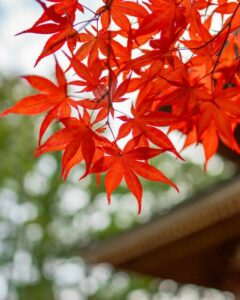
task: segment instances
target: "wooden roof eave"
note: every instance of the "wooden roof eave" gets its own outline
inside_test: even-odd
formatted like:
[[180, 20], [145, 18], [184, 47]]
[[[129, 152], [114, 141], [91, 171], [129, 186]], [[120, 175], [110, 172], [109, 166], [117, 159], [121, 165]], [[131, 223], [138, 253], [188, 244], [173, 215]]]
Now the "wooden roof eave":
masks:
[[[163, 254], [171, 256], [169, 249], [176, 249], [174, 245], [179, 245], [179, 242], [189, 240], [189, 236], [194, 243], [192, 248], [200, 250], [221, 242], [235, 236], [240, 235], [240, 226], [238, 226], [238, 215], [240, 218], [240, 176], [225, 185], [222, 185], [213, 192], [203, 197], [197, 201], [193, 199], [184, 205], [166, 215], [126, 233], [103, 242], [94, 247], [90, 247], [84, 252], [84, 256], [87, 262], [95, 264], [105, 262], [109, 263], [117, 267], [124, 265], [126, 266], [128, 262], [139, 259], [156, 250], [159, 250], [159, 255]], [[201, 232], [207, 232], [209, 236], [205, 234], [200, 239], [195, 237]], [[191, 251], [191, 241], [187, 249], [181, 251]], [[226, 221], [229, 225], [224, 225]]]

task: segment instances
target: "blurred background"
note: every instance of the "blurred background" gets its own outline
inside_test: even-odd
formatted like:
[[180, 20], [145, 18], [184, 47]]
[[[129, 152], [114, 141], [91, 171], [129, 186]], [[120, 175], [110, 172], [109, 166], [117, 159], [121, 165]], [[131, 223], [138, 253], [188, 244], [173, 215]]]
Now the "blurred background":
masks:
[[[192, 285], [181, 285], [169, 279], [160, 279], [117, 270], [108, 263], [93, 266], [86, 263], [81, 255], [81, 249], [86, 249], [90, 245], [95, 245], [146, 223], [153, 219], [161, 218], [174, 208], [198, 193], [233, 177], [237, 171], [234, 164], [218, 156], [211, 158], [207, 174], [203, 170], [203, 156], [201, 147], [196, 147], [193, 151], [189, 150], [184, 152], [187, 162], [182, 163], [167, 155], [153, 160], [153, 164], [167, 174], [178, 186], [181, 192], [177, 195], [174, 190], [165, 185], [143, 181], [144, 194], [142, 214], [138, 217], [136, 200], [129, 193], [124, 183], [112, 196], [112, 205], [108, 207], [102, 183], [96, 190], [95, 177], [89, 177], [82, 182], [78, 181], [81, 166], [74, 169], [66, 183], [60, 179], [60, 154], [46, 155], [34, 160], [33, 153], [34, 147], [37, 146], [37, 137], [40, 119], [21, 116], [9, 116], [0, 120], [0, 300], [109, 300], [139, 300], [158, 299], [165, 300], [176, 299], [193, 300], [204, 299], [212, 300], [235, 299], [231, 293]], [[47, 74], [51, 77], [51, 58], [47, 58], [37, 69], [33, 69], [34, 62], [43, 44], [43, 38], [30, 35], [14, 37], [16, 33], [29, 27], [40, 13], [39, 7], [34, 0], [0, 0], [0, 31], [1, 35], [0, 54], [0, 111], [32, 92], [18, 76], [24, 74]], [[182, 139], [177, 136], [180, 148]]]

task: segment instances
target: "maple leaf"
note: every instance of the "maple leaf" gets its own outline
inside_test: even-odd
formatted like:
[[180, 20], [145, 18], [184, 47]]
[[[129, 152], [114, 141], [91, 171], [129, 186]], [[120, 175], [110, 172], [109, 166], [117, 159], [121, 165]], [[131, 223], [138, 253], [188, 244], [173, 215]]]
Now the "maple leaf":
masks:
[[71, 64], [70, 66], [74, 69], [79, 78], [83, 80], [76, 80], [70, 82], [69, 84], [74, 85], [80, 86], [84, 87], [82, 91], [92, 91], [94, 92], [100, 86], [102, 86], [104, 80], [100, 78], [104, 68], [100, 60], [98, 59], [95, 60], [94, 64], [88, 67], [80, 61], [74, 56], [70, 57], [68, 55], [69, 61], [70, 59]]
[[[200, 140], [203, 146], [203, 147], [205, 158], [204, 168], [206, 172], [207, 170], [207, 166], [209, 161], [216, 152], [217, 152], [219, 144], [219, 139], [216, 128], [213, 123], [210, 123], [209, 126], [203, 134]], [[197, 129], [195, 125], [186, 135], [185, 143], [184, 144], [182, 148], [182, 150], [183, 150], [189, 146], [194, 144], [198, 144], [199, 142], [199, 138], [197, 134]]]
[[[76, 44], [78, 40], [78, 33], [73, 27], [73, 23], [75, 19], [75, 12], [77, 8], [82, 9], [82, 6], [78, 5], [77, 0], [67, 0], [48, 7], [41, 1], [37, 0], [44, 10], [44, 12], [40, 19], [29, 29], [23, 31], [17, 34], [29, 33], [42, 34], [54, 34], [47, 41], [41, 53], [38, 57], [35, 63], [35, 67], [41, 59], [55, 52], [63, 46], [66, 41], [71, 52], [75, 49]], [[53, 2], [60, 2], [58, 1], [50, 1]]]
[[61, 129], [48, 138], [42, 145], [37, 148], [35, 152], [35, 156], [41, 155], [47, 152], [58, 151], [64, 151], [62, 159], [62, 176], [65, 180], [72, 167], [84, 160], [86, 167], [85, 173], [83, 177], [87, 175], [93, 160], [96, 146], [101, 142], [106, 144], [106, 139], [100, 136], [94, 131], [93, 131], [89, 122], [90, 118], [86, 111], [83, 117], [81, 120], [71, 117], [58, 120], [65, 126]]
[[226, 82], [233, 82], [235, 86], [239, 86], [240, 80], [240, 71], [239, 73], [240, 67], [240, 57], [237, 57], [236, 52], [236, 48], [237, 50], [239, 42], [239, 38], [240, 34], [239, 36], [231, 36], [229, 40], [229, 43], [224, 47], [220, 61], [216, 68], [216, 72], [218, 72], [219, 76], [220, 77], [224, 77]]
[[69, 16], [73, 16], [74, 19], [74, 15], [77, 9], [78, 10], [81, 12], [84, 12], [83, 6], [80, 4], [78, 0], [48, 0], [48, 2], [57, 3], [51, 6], [57, 13], [62, 14], [66, 14]]
[[139, 135], [148, 140], [157, 146], [161, 148], [173, 152], [178, 158], [182, 159], [181, 155], [177, 151], [168, 136], [160, 130], [155, 127], [162, 126], [168, 126], [173, 123], [179, 121], [177, 117], [165, 112], [155, 112], [144, 114], [146, 113], [137, 113], [133, 107], [132, 112], [135, 118], [131, 118], [124, 116], [118, 118], [125, 122], [121, 126], [119, 130], [118, 140], [125, 137], [132, 132], [134, 137], [139, 136]]
[[160, 171], [147, 163], [147, 160], [163, 152], [158, 149], [153, 149], [145, 147], [134, 149], [129, 150], [127, 144], [123, 150], [115, 147], [109, 148], [104, 148], [105, 152], [109, 155], [101, 158], [93, 165], [90, 171], [92, 173], [97, 173], [106, 172], [105, 183], [108, 201], [110, 204], [111, 200], [111, 195], [114, 190], [118, 187], [124, 177], [129, 190], [133, 193], [137, 200], [138, 204], [138, 213], [140, 214], [142, 206], [142, 187], [137, 175], [153, 181], [163, 182], [172, 186], [178, 191], [177, 186]]
[[128, 30], [130, 26], [130, 22], [126, 15], [136, 17], [139, 19], [141, 19], [147, 16], [148, 14], [147, 10], [142, 6], [140, 4], [131, 2], [132, 1], [116, 0], [104, 0], [102, 1], [106, 4], [105, 5], [97, 10], [97, 13], [101, 16], [101, 20], [103, 28], [105, 29], [109, 27], [112, 17], [112, 19], [118, 26], [124, 30]]
[[75, 55], [80, 62], [88, 56], [88, 64], [90, 68], [98, 58], [100, 53], [114, 61], [118, 57], [123, 57], [121, 56], [127, 57], [127, 50], [118, 42], [114, 40], [118, 33], [119, 32], [109, 31], [103, 29], [99, 31], [92, 25], [92, 29], [95, 31], [95, 35], [89, 31], [90, 30], [85, 29], [86, 33], [79, 33], [78, 38], [79, 42], [84, 43], [80, 46]]
[[52, 121], [57, 117], [67, 117], [71, 115], [71, 108], [76, 106], [75, 102], [67, 95], [67, 82], [63, 71], [59, 65], [56, 60], [56, 76], [58, 85], [45, 78], [36, 75], [26, 76], [22, 77], [27, 80], [30, 85], [36, 90], [40, 91], [40, 94], [25, 97], [20, 101], [10, 108], [1, 113], [0, 116], [4, 116], [10, 114], [16, 114], [33, 115], [40, 114], [44, 112], [48, 112], [42, 123], [40, 130], [39, 139], [39, 144], [41, 140], [43, 135]]
[[135, 37], [151, 33], [161, 32], [161, 40], [162, 38], [166, 41], [172, 38], [175, 32], [179, 31], [179, 29], [184, 29], [187, 23], [184, 15], [185, 11], [185, 7], [180, 7], [175, 0], [150, 0], [151, 5], [147, 4], [147, 5], [153, 13], [147, 15], [140, 24], [139, 29], [135, 32]]
[[36, 0], [41, 6], [42, 7], [44, 11], [40, 18], [36, 21], [34, 25], [36, 25], [47, 22], [51, 21], [55, 21], [56, 22], [61, 21], [61, 17], [65, 17], [67, 15], [70, 20], [74, 21], [76, 11], [84, 12], [83, 7], [78, 1], [79, 0], [46, 0], [51, 3], [56, 3], [47, 7], [41, 0]]
[[114, 103], [119, 102], [117, 103], [122, 102], [126, 100], [127, 98], [122, 97], [126, 92], [128, 88], [129, 82], [130, 84], [130, 79], [127, 79], [124, 81], [119, 85], [118, 84], [116, 76], [113, 73], [112, 78], [111, 85], [109, 86], [103, 85], [99, 85], [93, 92], [93, 93], [96, 98], [89, 100], [90, 99], [82, 100], [78, 101], [78, 104], [84, 108], [94, 110], [100, 110], [97, 115], [95, 119], [94, 124], [101, 121], [107, 117], [110, 112], [114, 118]]
[[197, 77], [185, 72], [181, 74], [181, 78], [176, 80], [166, 79], [171, 84], [169, 88], [165, 90], [159, 98], [158, 102], [160, 106], [171, 105], [173, 109], [173, 113], [177, 115], [187, 115], [195, 110], [198, 105], [200, 101], [209, 99], [209, 93], [208, 86]]

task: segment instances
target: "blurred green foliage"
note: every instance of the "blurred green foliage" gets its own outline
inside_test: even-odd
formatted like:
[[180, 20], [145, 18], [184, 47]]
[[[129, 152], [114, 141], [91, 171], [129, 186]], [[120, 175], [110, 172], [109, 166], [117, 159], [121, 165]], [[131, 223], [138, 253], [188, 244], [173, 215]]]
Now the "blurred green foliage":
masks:
[[[112, 204], [108, 207], [102, 181], [98, 188], [95, 187], [95, 177], [90, 177], [81, 182], [77, 181], [82, 171], [81, 165], [74, 169], [66, 183], [60, 179], [60, 154], [46, 155], [38, 159], [34, 158], [33, 151], [37, 144], [37, 136], [40, 117], [34, 119], [27, 117], [15, 115], [0, 119], [0, 300], [80, 300], [84, 299], [97, 300], [112, 300], [183, 299], [181, 295], [194, 292], [201, 300], [200, 294], [213, 295], [221, 295], [216, 291], [202, 290], [193, 286], [179, 287], [176, 283], [157, 280], [150, 278], [122, 272], [117, 272], [109, 265], [87, 266], [84, 261], [79, 255], [81, 248], [105, 239], [166, 213], [171, 209], [184, 201], [195, 193], [219, 181], [229, 179], [234, 173], [234, 169], [231, 163], [225, 162], [218, 157], [214, 158], [208, 174], [204, 173], [201, 166], [193, 162], [187, 163], [179, 162], [167, 155], [156, 159], [152, 162], [158, 166], [177, 183], [181, 191], [179, 195], [172, 189], [165, 185], [143, 181], [144, 190], [143, 209], [141, 216], [137, 216], [137, 203], [129, 193], [124, 182], [112, 198]], [[31, 92], [27, 87], [17, 80], [0, 78], [0, 110], [12, 105], [15, 101]], [[224, 299], [231, 299], [231, 295], [225, 294]]]

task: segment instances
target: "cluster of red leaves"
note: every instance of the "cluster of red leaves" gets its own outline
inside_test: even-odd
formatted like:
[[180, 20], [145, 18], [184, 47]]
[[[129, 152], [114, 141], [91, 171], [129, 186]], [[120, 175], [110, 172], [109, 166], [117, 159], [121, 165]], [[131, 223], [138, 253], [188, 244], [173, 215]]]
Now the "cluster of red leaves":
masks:
[[[162, 131], [161, 127], [168, 126], [170, 131], [177, 130], [186, 135], [185, 147], [195, 143], [203, 143], [206, 163], [217, 150], [220, 141], [232, 149], [240, 153], [240, 148], [233, 135], [240, 121], [240, 2], [232, 0], [102, 0], [102, 5], [94, 10], [83, 5], [80, 0], [37, 0], [44, 12], [33, 26], [21, 33], [49, 34], [50, 36], [37, 60], [36, 64], [45, 57], [54, 54], [62, 48], [69, 64], [64, 72], [56, 59], [56, 84], [45, 78], [38, 76], [29, 76], [23, 77], [40, 93], [23, 99], [0, 115], [4, 116], [10, 113], [31, 115], [35, 114], [46, 113], [40, 129], [39, 146], [36, 151], [36, 156], [51, 151], [63, 151], [62, 162], [62, 175], [65, 179], [72, 168], [81, 162], [85, 162], [85, 172], [82, 177], [91, 173], [100, 174], [106, 171], [105, 184], [108, 199], [124, 178], [129, 189], [137, 199], [141, 212], [142, 187], [137, 175], [144, 177], [150, 180], [164, 182], [178, 189], [165, 175], [148, 163], [149, 159], [168, 151], [181, 158], [178, 152], [167, 134]], [[42, 142], [45, 131], [55, 119], [63, 125], [61, 129]], [[119, 145], [121, 138], [129, 138], [123, 150]], [[114, 123], [117, 119], [121, 124], [117, 133]], [[131, 109], [128, 114], [125, 109], [130, 102]], [[77, 87], [77, 94], [69, 91]], [[86, 21], [86, 16], [91, 15]]]

